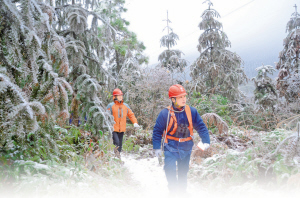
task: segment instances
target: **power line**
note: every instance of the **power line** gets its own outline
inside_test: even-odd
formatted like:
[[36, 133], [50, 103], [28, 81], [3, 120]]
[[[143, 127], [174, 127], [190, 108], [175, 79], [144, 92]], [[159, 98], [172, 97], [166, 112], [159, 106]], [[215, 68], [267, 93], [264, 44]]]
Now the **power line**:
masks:
[[[251, 3], [255, 1], [256, 0], [253, 0], [245, 4], [230, 12], [222, 17], [223, 18], [224, 18], [241, 9], [245, 7]], [[187, 38], [191, 35], [199, 31], [200, 30], [196, 30], [192, 32], [185, 36], [181, 39], [180, 39], [181, 41]], [[154, 50], [156, 51], [151, 53], [155, 53], [159, 52], [159, 50]]]
[[[234, 10], [230, 12], [221, 18], [224, 18], [237, 11], [246, 6], [255, 1], [256, 0], [253, 0], [249, 2]], [[193, 31], [192, 33], [190, 33], [182, 38], [181, 40], [183, 40], [189, 36], [197, 32], [199, 30], [197, 30]]]
[[223, 18], [224, 18], [233, 13], [246, 6], [255, 1], [256, 0], [253, 0], [249, 2], [234, 10], [227, 14], [222, 17]]

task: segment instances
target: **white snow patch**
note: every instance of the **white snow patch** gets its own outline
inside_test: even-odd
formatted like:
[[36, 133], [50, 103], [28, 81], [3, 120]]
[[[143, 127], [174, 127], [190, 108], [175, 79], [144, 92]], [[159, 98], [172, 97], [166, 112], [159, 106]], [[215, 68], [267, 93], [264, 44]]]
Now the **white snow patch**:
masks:
[[122, 160], [125, 162], [125, 166], [132, 174], [132, 178], [138, 182], [139, 184], [139, 189], [143, 195], [145, 195], [151, 197], [163, 197], [168, 195], [169, 193], [167, 186], [167, 182], [163, 168], [163, 166], [159, 165], [158, 159], [156, 158], [139, 159], [139, 160], [134, 159], [134, 157], [130, 155], [126, 155], [128, 156], [122, 156]]

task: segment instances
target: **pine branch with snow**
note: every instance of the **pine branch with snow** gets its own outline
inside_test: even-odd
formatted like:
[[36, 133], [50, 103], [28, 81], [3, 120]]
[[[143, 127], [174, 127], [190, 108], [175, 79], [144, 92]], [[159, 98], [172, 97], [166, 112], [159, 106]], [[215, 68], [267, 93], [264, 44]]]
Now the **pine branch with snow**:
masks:
[[283, 43], [284, 48], [279, 54], [279, 60], [276, 64], [276, 69], [279, 70], [276, 87], [279, 91], [279, 96], [282, 97], [284, 96], [287, 101], [292, 103], [299, 102], [300, 89], [299, 88], [300, 63], [300, 16], [296, 9], [296, 12], [292, 14], [292, 16], [290, 20], [287, 24], [286, 30], [288, 34]]
[[263, 65], [255, 69], [258, 73], [256, 77], [252, 78], [252, 81], [254, 81], [256, 89], [254, 90], [255, 98], [255, 102], [258, 106], [258, 110], [263, 112], [269, 109], [271, 109], [274, 113], [275, 107], [277, 103], [277, 95], [276, 91], [275, 86], [272, 79], [268, 76], [268, 73], [272, 75], [275, 70], [272, 66], [268, 65]]
[[167, 34], [163, 36], [160, 40], [160, 46], [162, 47], [166, 47], [167, 49], [162, 52], [159, 56], [158, 58], [159, 64], [160, 67], [164, 67], [168, 69], [172, 72], [176, 70], [177, 69], [181, 72], [183, 71], [186, 66], [187, 66], [188, 62], [184, 59], [181, 57], [185, 54], [179, 50], [175, 49], [170, 49], [173, 47], [177, 44], [177, 40], [179, 40], [179, 36], [175, 33], [173, 31], [169, 24], [171, 22], [168, 17], [168, 11], [167, 14], [167, 19], [164, 21], [167, 21], [167, 26], [162, 31], [166, 30]]
[[194, 86], [194, 90], [209, 94], [219, 94], [233, 101], [240, 99], [243, 95], [239, 90], [238, 86], [246, 81], [247, 78], [242, 67], [243, 62], [239, 55], [228, 50], [226, 48], [232, 46], [227, 36], [223, 30], [223, 26], [219, 21], [215, 19], [220, 17], [219, 13], [215, 10], [211, 8], [212, 4], [213, 3], [209, 2], [209, 8], [204, 11], [201, 16], [202, 20], [199, 24], [199, 28], [204, 31], [199, 38], [198, 50], [200, 55], [190, 68]]

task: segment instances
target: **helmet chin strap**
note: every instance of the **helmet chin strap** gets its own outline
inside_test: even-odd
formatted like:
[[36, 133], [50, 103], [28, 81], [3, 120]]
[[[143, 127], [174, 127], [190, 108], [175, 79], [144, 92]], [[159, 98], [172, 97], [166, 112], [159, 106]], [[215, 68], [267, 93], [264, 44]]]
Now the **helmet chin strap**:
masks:
[[[176, 108], [180, 109], [182, 110], [179, 111], [173, 110], [171, 111], [178, 112], [183, 112], [184, 110], [184, 106], [179, 106], [176, 100], [176, 98], [174, 98], [175, 100], [175, 102], [172, 101], [172, 102]], [[181, 109], [181, 108], [182, 108], [183, 109]]]

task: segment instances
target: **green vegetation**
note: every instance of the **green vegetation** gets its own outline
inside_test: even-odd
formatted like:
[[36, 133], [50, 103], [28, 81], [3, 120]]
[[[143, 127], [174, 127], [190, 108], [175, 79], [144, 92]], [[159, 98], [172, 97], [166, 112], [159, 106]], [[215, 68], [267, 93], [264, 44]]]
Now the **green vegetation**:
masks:
[[[129, 124], [123, 142], [123, 154], [134, 156], [138, 159], [153, 157], [152, 148], [152, 130], [159, 112], [171, 104], [166, 92], [172, 84], [180, 83], [190, 92], [188, 104], [196, 108], [209, 128], [212, 142], [210, 149], [207, 153], [202, 153], [197, 150], [193, 151], [193, 167], [190, 173], [190, 180], [222, 185], [234, 184], [238, 185], [248, 182], [267, 182], [272, 186], [284, 185], [299, 175], [300, 156], [299, 151], [299, 78], [299, 51], [295, 50], [299, 43], [299, 15], [296, 11], [288, 25], [289, 35], [284, 42], [284, 48], [276, 68], [280, 70], [277, 87], [285, 100], [278, 98], [271, 78], [266, 75], [273, 72], [272, 66], [262, 66], [257, 69], [258, 75], [253, 79], [255, 83], [254, 98], [244, 97], [237, 87], [246, 79], [241, 65], [242, 61], [238, 55], [225, 49], [231, 44], [222, 30], [222, 24], [214, 19], [219, 14], [209, 7], [204, 13], [199, 29], [206, 30], [200, 37], [199, 42], [200, 57], [191, 65], [193, 81], [190, 82], [180, 75], [187, 69], [187, 62], [181, 58], [183, 54], [180, 50], [172, 49], [179, 37], [172, 30], [167, 17], [166, 35], [161, 38], [161, 45], [167, 49], [159, 55], [159, 66], [152, 68], [144, 68], [140, 66], [148, 62], [148, 58], [143, 54], [145, 47], [134, 32], [127, 30], [130, 23], [121, 16], [126, 10], [124, 0], [95, 0], [91, 1], [67, 0], [54, 1], [50, 0], [2, 0], [0, 11], [0, 191], [9, 186], [16, 192], [35, 188], [42, 193], [48, 186], [59, 187], [58, 183], [73, 184], [77, 187], [85, 186], [98, 188], [97, 184], [110, 184], [116, 188], [118, 183], [130, 185], [131, 180], [122, 160], [115, 155], [111, 137], [114, 121], [112, 115], [104, 107], [112, 101], [111, 91], [117, 87], [122, 89], [125, 99], [135, 114], [140, 125], [145, 128], [135, 129]], [[101, 193], [109, 191], [100, 185]], [[249, 91], [251, 86], [247, 85], [244, 89]], [[201, 141], [197, 135], [193, 141]], [[88, 24], [88, 17], [93, 21]]]

